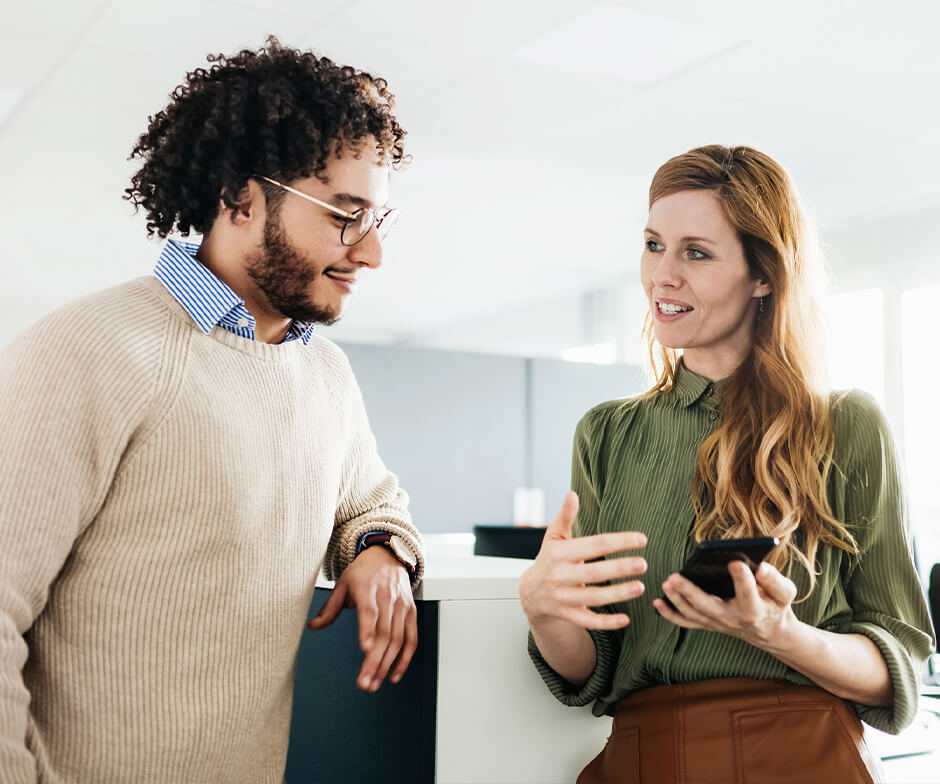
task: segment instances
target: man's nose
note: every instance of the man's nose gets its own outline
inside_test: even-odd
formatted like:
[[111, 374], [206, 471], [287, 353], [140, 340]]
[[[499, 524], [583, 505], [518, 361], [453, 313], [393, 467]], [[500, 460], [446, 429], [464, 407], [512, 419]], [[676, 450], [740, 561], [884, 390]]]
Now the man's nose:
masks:
[[359, 242], [349, 248], [348, 258], [353, 262], [364, 265], [371, 269], [375, 269], [382, 265], [383, 251], [382, 242], [378, 235], [377, 229], [374, 225]]

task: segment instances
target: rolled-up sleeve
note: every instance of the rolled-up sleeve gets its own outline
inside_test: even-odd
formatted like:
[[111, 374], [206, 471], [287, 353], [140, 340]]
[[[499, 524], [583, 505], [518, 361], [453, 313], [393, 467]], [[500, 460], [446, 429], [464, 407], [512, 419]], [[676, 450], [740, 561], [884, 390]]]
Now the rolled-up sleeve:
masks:
[[922, 586], [914, 564], [912, 543], [900, 465], [889, 427], [882, 413], [871, 399], [860, 393], [853, 393], [843, 404], [851, 407], [851, 429], [852, 449], [846, 477], [845, 520], [856, 537], [859, 551], [843, 587], [852, 616], [829, 629], [837, 632], [862, 634], [873, 641], [885, 659], [893, 684], [893, 704], [884, 708], [856, 704], [858, 715], [869, 724], [890, 733], [898, 733], [912, 722], [917, 711], [919, 690], [925, 661], [935, 648], [935, 638]]

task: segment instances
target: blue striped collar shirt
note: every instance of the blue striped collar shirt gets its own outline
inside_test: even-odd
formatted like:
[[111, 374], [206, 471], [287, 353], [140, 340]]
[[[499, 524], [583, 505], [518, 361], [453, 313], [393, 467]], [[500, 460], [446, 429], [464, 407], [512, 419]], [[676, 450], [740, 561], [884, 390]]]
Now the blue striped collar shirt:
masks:
[[[255, 339], [255, 319], [245, 306], [244, 301], [227, 285], [194, 257], [200, 244], [168, 239], [154, 269], [154, 274], [193, 319], [201, 330], [207, 335], [215, 325], [237, 335], [251, 340]], [[294, 320], [282, 343], [300, 339], [305, 346], [313, 333], [314, 323]]]

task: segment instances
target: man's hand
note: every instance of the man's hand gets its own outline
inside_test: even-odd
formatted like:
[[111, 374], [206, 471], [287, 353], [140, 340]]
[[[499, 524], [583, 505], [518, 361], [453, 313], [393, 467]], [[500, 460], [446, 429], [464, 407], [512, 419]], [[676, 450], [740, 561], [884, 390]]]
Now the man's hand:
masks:
[[315, 618], [308, 623], [309, 630], [320, 630], [330, 625], [344, 608], [357, 608], [360, 646], [365, 656], [357, 681], [358, 688], [373, 692], [377, 690], [394, 664], [390, 679], [394, 684], [401, 680], [417, 647], [417, 614], [408, 573], [399, 561], [384, 546], [374, 546], [364, 549], [345, 570], [336, 582], [332, 593]]

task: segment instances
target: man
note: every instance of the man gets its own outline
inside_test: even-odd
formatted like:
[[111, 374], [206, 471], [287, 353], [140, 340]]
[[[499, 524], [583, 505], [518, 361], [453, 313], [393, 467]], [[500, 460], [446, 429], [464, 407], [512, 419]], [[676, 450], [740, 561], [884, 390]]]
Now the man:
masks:
[[356, 683], [366, 691], [402, 677], [418, 642], [412, 587], [424, 574], [420, 536], [410, 523], [406, 496], [378, 457], [355, 380], [342, 351], [315, 333], [313, 324], [334, 322], [360, 274], [381, 265], [381, 240], [397, 215], [385, 207], [389, 169], [403, 162], [403, 131], [391, 113], [393, 100], [384, 81], [269, 41], [263, 50], [212, 59], [210, 69], [193, 71], [142, 135], [132, 155], [144, 161], [126, 193], [146, 213], [149, 234], [201, 233], [201, 245], [168, 241], [152, 275], [81, 300], [40, 321], [0, 352], [0, 782], [273, 782], [283, 780], [296, 655], [319, 567], [337, 586], [311, 628], [327, 627], [345, 605], [357, 608], [364, 661]]

